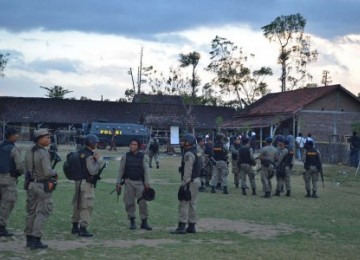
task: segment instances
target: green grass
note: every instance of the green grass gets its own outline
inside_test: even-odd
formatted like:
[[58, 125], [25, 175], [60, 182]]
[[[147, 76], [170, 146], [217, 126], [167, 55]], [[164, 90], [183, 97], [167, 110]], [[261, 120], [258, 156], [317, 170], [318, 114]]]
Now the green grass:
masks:
[[[179, 183], [179, 175], [177, 171], [181, 157], [161, 157], [160, 169], [151, 169], [152, 186], [156, 189], [156, 199], [148, 203], [150, 215], [149, 224], [153, 226], [153, 231], [147, 232], [141, 230], [129, 231], [122, 198], [117, 202], [116, 194], [108, 195], [114, 187], [119, 161], [111, 161], [96, 189], [96, 202], [89, 230], [94, 233], [94, 237], [89, 239], [79, 238], [70, 234], [72, 209], [71, 200], [73, 195], [74, 185], [61, 174], [57, 190], [53, 193], [54, 211], [47, 223], [43, 240], [49, 243], [49, 249], [32, 251], [25, 249], [25, 239], [23, 234], [25, 211], [25, 193], [22, 189], [22, 179], [18, 185], [18, 201], [10, 219], [9, 228], [16, 235], [12, 239], [0, 238], [0, 259], [32, 258], [49, 259], [120, 259], [238, 259], [242, 258], [257, 259], [357, 259], [360, 253], [360, 210], [359, 206], [360, 192], [360, 175], [354, 178], [355, 169], [340, 165], [331, 165], [324, 167], [325, 189], [319, 184], [319, 199], [304, 198], [305, 190], [301, 172], [303, 171], [300, 165], [295, 166], [292, 177], [292, 197], [273, 197], [269, 199], [260, 198], [262, 188], [259, 174], [256, 178], [258, 196], [241, 196], [241, 189], [235, 189], [233, 183], [233, 175], [229, 173], [229, 195], [204, 193], [200, 193], [198, 203], [199, 228], [197, 234], [179, 235], [172, 235], [169, 231], [177, 226], [177, 191]], [[235, 228], [224, 229], [207, 225], [206, 220], [220, 224], [231, 220]], [[238, 232], [239, 225], [254, 225], [258, 236], [252, 236], [253, 229], [249, 228], [242, 232]], [[119, 152], [99, 151], [104, 155], [119, 156]], [[268, 231], [280, 231], [275, 235], [266, 236]], [[63, 159], [67, 150], [63, 149], [59, 152]], [[56, 168], [60, 173], [62, 163]], [[14, 245], [20, 249], [15, 251]], [[139, 217], [137, 223], [139, 227]]]

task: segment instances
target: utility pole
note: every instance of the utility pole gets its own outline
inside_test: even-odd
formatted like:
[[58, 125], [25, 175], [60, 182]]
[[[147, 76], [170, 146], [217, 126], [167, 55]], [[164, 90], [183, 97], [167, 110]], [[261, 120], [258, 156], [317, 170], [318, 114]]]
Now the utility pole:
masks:
[[138, 80], [137, 78], [138, 89], [137, 93], [140, 94], [142, 79], [142, 67], [143, 51], [143, 47], [141, 47], [140, 58], [140, 66], [138, 68]]

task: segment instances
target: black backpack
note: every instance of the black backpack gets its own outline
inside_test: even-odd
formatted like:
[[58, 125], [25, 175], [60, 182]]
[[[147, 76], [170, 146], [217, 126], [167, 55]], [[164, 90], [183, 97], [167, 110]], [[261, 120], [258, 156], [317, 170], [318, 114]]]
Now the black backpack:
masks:
[[79, 153], [76, 151], [74, 152], [69, 152], [66, 157], [66, 160], [63, 165], [63, 171], [67, 179], [77, 181], [83, 179], [82, 176], [83, 176], [82, 172], [81, 161]]

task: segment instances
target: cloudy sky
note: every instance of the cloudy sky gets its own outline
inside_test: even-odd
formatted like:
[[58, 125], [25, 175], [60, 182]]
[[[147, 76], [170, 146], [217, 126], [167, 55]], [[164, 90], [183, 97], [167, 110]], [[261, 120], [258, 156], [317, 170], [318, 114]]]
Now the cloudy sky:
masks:
[[273, 92], [280, 92], [280, 69], [277, 63], [278, 45], [270, 42], [263, 36], [261, 27], [270, 23], [278, 16], [300, 13], [307, 21], [305, 31], [311, 36], [312, 48], [317, 49], [319, 53], [318, 61], [307, 68], [314, 77], [312, 82], [321, 85], [322, 70], [328, 70], [333, 84], [340, 84], [356, 95], [360, 92], [360, 0], [255, 0], [249, 1], [235, 0], [106, 0], [0, 0], [0, 52], [10, 54], [4, 77], [0, 79], [0, 95], [9, 96], [44, 97], [47, 92], [39, 86], [51, 87], [58, 85], [73, 92], [65, 97], [78, 97], [85, 96], [94, 100], [105, 99], [115, 100], [124, 96], [125, 89], [133, 87], [128, 68], [136, 71], [139, 64], [140, 51], [143, 47], [143, 66], [153, 66], [167, 75], [169, 68], [178, 66], [178, 54], [196, 51], [202, 54], [198, 70], [204, 85], [212, 76], [203, 70], [209, 63], [209, 54], [212, 39], [217, 35], [231, 40], [245, 52], [256, 54], [251, 65], [253, 69], [263, 66], [270, 66], [275, 74], [267, 81]]

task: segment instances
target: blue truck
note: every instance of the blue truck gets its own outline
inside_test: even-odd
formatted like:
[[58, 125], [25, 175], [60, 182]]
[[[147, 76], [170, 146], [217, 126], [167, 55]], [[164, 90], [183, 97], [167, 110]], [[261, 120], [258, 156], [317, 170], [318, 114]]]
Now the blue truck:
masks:
[[131, 139], [135, 138], [139, 139], [143, 146], [143, 149], [150, 137], [150, 130], [143, 125], [128, 123], [101, 122], [93, 122], [90, 124], [83, 124], [83, 129], [85, 134], [95, 134], [99, 138], [98, 149], [106, 149], [107, 146], [111, 144], [111, 140], [113, 131], [115, 131], [115, 138], [116, 146], [128, 146]]

